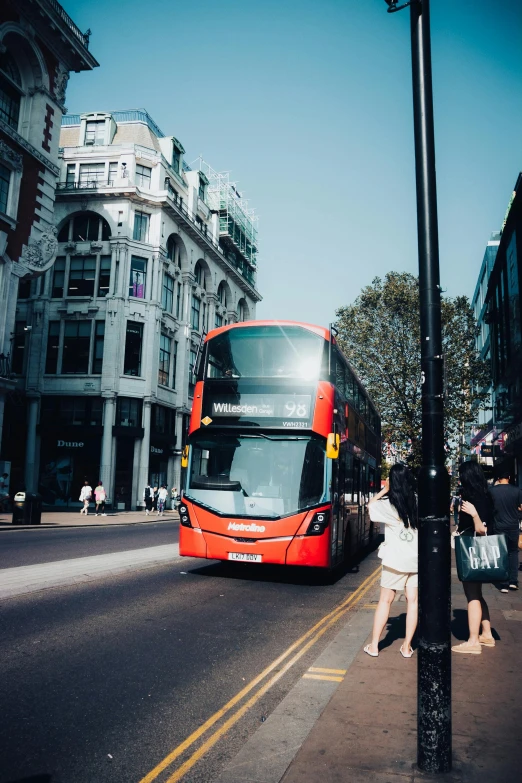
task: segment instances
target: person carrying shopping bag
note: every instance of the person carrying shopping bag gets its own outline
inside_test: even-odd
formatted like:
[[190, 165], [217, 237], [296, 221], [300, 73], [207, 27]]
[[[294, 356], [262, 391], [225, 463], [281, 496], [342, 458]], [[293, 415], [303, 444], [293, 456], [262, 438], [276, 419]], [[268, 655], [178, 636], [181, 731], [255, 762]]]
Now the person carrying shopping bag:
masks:
[[405, 465], [396, 464], [391, 467], [389, 478], [384, 488], [369, 501], [368, 508], [370, 520], [385, 524], [385, 540], [378, 550], [382, 562], [381, 589], [378, 605], [375, 613], [371, 643], [364, 647], [364, 651], [372, 657], [378, 657], [380, 637], [388, 620], [391, 605], [398, 590], [405, 592], [407, 600], [406, 633], [400, 652], [404, 658], [411, 658], [413, 654], [411, 643], [417, 625], [418, 613], [418, 554], [417, 503], [415, 480], [411, 471]]
[[[462, 499], [457, 532], [458, 536], [484, 536], [488, 531], [493, 533], [494, 511], [494, 506], [482, 468], [477, 462], [469, 461], [460, 464], [459, 469], [460, 481], [462, 489]], [[489, 610], [488, 606], [482, 594], [482, 582], [474, 581], [465, 581], [461, 580], [468, 604], [467, 608], [469, 631], [469, 636], [468, 640], [460, 644], [452, 646], [452, 652], [477, 655], [482, 653], [482, 646], [489, 647], [495, 647], [495, 640], [492, 634]]]

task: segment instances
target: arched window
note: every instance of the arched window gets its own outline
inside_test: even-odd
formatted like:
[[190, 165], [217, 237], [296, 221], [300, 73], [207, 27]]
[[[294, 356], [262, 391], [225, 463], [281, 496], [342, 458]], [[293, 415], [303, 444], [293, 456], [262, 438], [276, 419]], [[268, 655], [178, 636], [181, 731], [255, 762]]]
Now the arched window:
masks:
[[12, 54], [7, 50], [0, 58], [0, 118], [17, 131], [18, 129], [22, 92], [22, 80], [20, 71]]
[[176, 246], [175, 237], [172, 235], [170, 235], [167, 241], [167, 257], [174, 263], [176, 263]]
[[201, 287], [206, 290], [205, 271], [202, 264], [198, 261], [195, 267], [194, 272], [196, 283]]
[[238, 306], [238, 321], [240, 322], [249, 320], [250, 316], [249, 309], [246, 301], [244, 298], [239, 301]]
[[218, 289], [218, 299], [221, 304], [225, 307], [227, 306], [227, 295], [226, 286], [224, 282], [222, 281], [219, 286]]
[[107, 221], [99, 215], [93, 212], [82, 212], [65, 223], [60, 230], [58, 234], [58, 241], [63, 242], [108, 241], [111, 236], [111, 230]]

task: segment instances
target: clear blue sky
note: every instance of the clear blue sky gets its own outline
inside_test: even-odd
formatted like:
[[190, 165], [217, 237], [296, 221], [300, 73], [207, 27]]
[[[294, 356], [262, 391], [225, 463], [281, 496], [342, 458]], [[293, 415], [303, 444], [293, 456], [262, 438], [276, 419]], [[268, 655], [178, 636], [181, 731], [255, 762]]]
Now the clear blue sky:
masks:
[[[118, 0], [64, 0], [63, 6], [82, 30], [92, 29], [90, 48], [101, 68], [71, 76], [67, 97], [68, 112], [145, 107], [166, 134], [173, 134], [184, 143], [188, 163], [201, 155], [216, 169], [229, 171], [260, 216], [258, 287], [264, 299], [258, 307], [257, 317], [299, 319], [325, 325], [334, 319], [335, 309], [354, 300], [363, 286], [390, 270], [417, 272], [417, 259], [409, 10], [388, 16], [384, 0], [262, 0], [194, 0], [190, 2]], [[449, 295], [472, 294], [489, 233], [500, 227], [518, 173], [522, 168], [522, 2], [511, 0], [431, 0], [432, 44], [438, 189], [441, 283]]]

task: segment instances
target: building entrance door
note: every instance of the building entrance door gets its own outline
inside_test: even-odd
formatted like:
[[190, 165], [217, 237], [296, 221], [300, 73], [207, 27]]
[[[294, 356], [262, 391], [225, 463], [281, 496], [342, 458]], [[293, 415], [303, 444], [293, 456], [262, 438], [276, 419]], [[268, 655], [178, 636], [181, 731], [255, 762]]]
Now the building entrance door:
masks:
[[116, 454], [114, 503], [112, 507], [116, 510], [132, 510], [132, 491], [133, 469], [134, 439], [124, 438], [117, 438]]

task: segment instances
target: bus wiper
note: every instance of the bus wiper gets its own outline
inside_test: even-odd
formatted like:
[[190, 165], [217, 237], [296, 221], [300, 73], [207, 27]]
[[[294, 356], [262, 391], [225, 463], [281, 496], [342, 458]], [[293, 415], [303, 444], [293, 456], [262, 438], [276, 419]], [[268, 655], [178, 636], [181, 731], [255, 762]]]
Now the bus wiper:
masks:
[[254, 434], [242, 434], [240, 437], [243, 439], [249, 438], [253, 439], [258, 438], [263, 438], [272, 441], [282, 442], [283, 441], [287, 441], [308, 440], [310, 436], [270, 436], [265, 434], [259, 433]]

